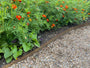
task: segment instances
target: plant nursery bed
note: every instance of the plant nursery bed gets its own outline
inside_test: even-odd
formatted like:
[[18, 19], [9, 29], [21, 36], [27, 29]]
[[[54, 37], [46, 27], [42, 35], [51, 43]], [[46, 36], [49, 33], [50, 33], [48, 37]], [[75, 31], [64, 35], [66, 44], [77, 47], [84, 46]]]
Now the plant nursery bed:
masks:
[[7, 64], [5, 61], [5, 60], [3, 57], [0, 61], [0, 68], [7, 68], [13, 64], [22, 60], [26, 58], [31, 55], [34, 55], [32, 54], [38, 51], [48, 45], [48, 44], [56, 39], [61, 36], [67, 33], [72, 30], [74, 30], [81, 27], [85, 26], [90, 25], [89, 21], [90, 23], [90, 17], [87, 22], [83, 22], [82, 24], [78, 25], [74, 24], [74, 25], [65, 26], [61, 28], [55, 29], [53, 29], [49, 31], [47, 30], [43, 32], [40, 32], [40, 34], [38, 34], [38, 40], [40, 40], [40, 47], [39, 48], [35, 47], [31, 50], [25, 53], [24, 51], [23, 54], [20, 56], [19, 56], [17, 60], [13, 60], [12, 62]]

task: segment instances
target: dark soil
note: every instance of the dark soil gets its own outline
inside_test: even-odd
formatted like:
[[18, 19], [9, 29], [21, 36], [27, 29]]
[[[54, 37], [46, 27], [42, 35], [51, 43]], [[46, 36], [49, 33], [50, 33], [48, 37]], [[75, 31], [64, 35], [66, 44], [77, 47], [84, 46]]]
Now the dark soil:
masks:
[[[40, 45], [44, 44], [45, 43], [50, 40], [50, 39], [54, 37], [60, 33], [72, 27], [77, 26], [76, 24], [72, 24], [72, 25], [62, 27], [62, 28], [55, 29], [51, 29], [50, 31], [47, 30], [43, 32], [40, 32], [39, 36], [38, 34], [38, 38], [40, 41]], [[4, 65], [6, 64], [5, 59], [3, 57], [0, 61], [0, 68]], [[21, 56], [19, 57], [21, 57], [29, 53], [37, 48], [38, 47], [34, 47], [33, 49], [26, 53], [22, 53], [24, 54]], [[88, 18], [87, 22], [89, 23], [90, 22], [90, 18]], [[81, 24], [85, 23], [86, 22], [82, 22]]]

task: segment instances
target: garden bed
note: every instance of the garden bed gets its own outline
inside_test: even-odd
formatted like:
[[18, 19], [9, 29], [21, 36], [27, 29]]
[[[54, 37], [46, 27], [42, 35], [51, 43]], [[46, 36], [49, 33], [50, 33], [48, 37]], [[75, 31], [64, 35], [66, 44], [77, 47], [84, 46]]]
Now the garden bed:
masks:
[[[54, 1], [50, 0], [46, 1], [46, 0], [35, 1], [31, 0], [32, 1], [22, 0], [7, 0], [9, 1], [2, 0], [0, 3], [0, 66], [6, 65], [6, 64], [11, 62], [12, 64], [12, 60], [16, 60], [20, 57], [24, 56], [29, 53], [33, 53], [30, 51], [33, 51], [38, 49], [40, 49], [36, 47], [38, 47], [42, 48], [43, 46], [40, 47], [40, 45], [42, 45], [46, 43], [46, 42], [51, 40], [53, 37], [57, 37], [59, 33], [61, 33], [68, 29], [77, 25], [77, 24], [81, 24], [86, 23], [82, 21], [87, 21], [88, 17], [90, 16], [90, 12], [89, 8], [90, 8], [88, 5], [90, 4], [90, 1], [85, 0], [68, 0], [70, 1], [64, 0], [56, 0]], [[82, 22], [84, 23], [81, 23]]]
[[[80, 25], [65, 26], [65, 27], [56, 30], [46, 31], [42, 33], [37, 36], [41, 36], [42, 37], [41, 45], [40, 48], [35, 47], [31, 50], [26, 53], [23, 53], [23, 55], [19, 57], [18, 57], [18, 60], [14, 60], [11, 63], [7, 64], [3, 58], [2, 61], [0, 61], [1, 63], [0, 64], [2, 68], [6, 68], [17, 62], [16, 63], [22, 60], [23, 60], [29, 56], [33, 55], [36, 52], [38, 52], [41, 49], [48, 45], [49, 43], [55, 40], [55, 39], [57, 39], [58, 37], [60, 37], [65, 34], [68, 33], [69, 31], [77, 29], [77, 28], [83, 27], [83, 26], [87, 26], [90, 25], [90, 20], [87, 21], [87, 23], [84, 23]], [[4, 62], [2, 63], [2, 62]], [[3, 63], [5, 63], [3, 64]], [[4, 61], [3, 61], [4, 60]]]

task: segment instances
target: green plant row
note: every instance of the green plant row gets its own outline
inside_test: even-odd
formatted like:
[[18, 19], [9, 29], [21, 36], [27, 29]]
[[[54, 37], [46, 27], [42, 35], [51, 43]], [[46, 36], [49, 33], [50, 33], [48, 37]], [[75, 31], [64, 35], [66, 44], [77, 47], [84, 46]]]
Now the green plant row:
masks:
[[56, 28], [60, 28], [67, 25], [74, 24], [78, 24], [83, 21], [86, 21], [90, 15], [90, 1], [84, 0], [6, 0], [1, 0], [0, 3], [0, 58], [2, 58], [4, 57], [7, 63], [11, 62], [12, 59], [17, 59], [18, 56], [22, 55], [23, 52], [26, 52], [30, 50], [35, 46], [40, 47], [39, 41], [37, 37], [38, 37], [37, 34], [39, 34], [41, 30], [42, 31], [48, 30]]

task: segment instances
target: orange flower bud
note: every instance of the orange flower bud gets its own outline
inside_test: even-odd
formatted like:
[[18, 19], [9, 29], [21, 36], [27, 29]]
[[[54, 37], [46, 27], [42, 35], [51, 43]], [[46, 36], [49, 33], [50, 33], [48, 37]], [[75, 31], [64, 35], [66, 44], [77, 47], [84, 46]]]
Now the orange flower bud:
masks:
[[55, 27], [55, 24], [52, 24], [51, 26], [52, 28]]
[[87, 14], [90, 15], [90, 13]]
[[77, 9], [78, 8], [74, 8], [75, 12]]
[[82, 9], [82, 11], [85, 11], [85, 9]]
[[63, 8], [64, 11], [67, 11], [65, 10], [67, 9]]
[[63, 5], [60, 5], [60, 7], [63, 7]]
[[46, 18], [46, 15], [43, 15], [41, 16]]
[[64, 1], [61, 2], [66, 3]]
[[27, 12], [27, 14], [30, 14], [32, 12]]
[[68, 9], [68, 7], [69, 6], [65, 5], [65, 8]]
[[29, 26], [29, 23], [27, 23], [27, 26]]
[[77, 10], [76, 13], [78, 12]]
[[49, 19], [47, 19], [47, 22], [49, 22]]
[[49, 1], [46, 1], [46, 3], [49, 3]]

